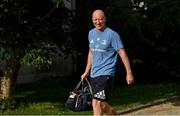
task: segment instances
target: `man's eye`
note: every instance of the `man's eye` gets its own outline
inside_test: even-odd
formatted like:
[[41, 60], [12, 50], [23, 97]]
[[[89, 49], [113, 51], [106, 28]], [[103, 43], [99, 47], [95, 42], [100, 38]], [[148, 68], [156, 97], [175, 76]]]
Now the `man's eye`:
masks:
[[94, 21], [102, 21], [104, 19], [94, 19]]

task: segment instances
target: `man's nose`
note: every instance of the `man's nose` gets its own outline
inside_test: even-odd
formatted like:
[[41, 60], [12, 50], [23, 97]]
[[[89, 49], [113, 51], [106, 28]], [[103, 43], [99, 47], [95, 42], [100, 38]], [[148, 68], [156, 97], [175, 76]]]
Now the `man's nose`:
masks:
[[102, 20], [97, 20], [97, 23], [100, 23], [101, 21]]

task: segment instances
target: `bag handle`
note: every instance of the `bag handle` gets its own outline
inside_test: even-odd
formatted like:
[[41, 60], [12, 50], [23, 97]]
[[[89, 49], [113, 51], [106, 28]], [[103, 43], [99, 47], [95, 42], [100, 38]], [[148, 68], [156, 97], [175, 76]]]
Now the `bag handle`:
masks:
[[92, 88], [90, 82], [86, 79], [87, 84], [88, 84], [91, 95], [93, 95]]
[[76, 86], [73, 91], [76, 91], [80, 86], [82, 82], [82, 80], [80, 80], [78, 84]]
[[87, 83], [91, 94], [94, 94], [92, 92], [92, 88], [89, 81], [87, 80], [89, 79], [84, 79], [86, 80], [80, 80], [80, 81], [74, 89], [73, 91], [76, 91], [81, 85], [82, 83], [82, 88], [83, 90], [84, 81], [88, 82]]

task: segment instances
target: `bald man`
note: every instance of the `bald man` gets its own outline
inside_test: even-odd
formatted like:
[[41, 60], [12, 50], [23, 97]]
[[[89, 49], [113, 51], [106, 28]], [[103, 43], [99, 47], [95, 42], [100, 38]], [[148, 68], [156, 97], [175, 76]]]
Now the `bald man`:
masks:
[[111, 91], [112, 91], [113, 81], [115, 74], [115, 68], [118, 55], [119, 55], [125, 67], [126, 71], [126, 77], [127, 83], [128, 85], [133, 84], [134, 80], [131, 69], [129, 60], [120, 37], [119, 34], [105, 25], [106, 21], [106, 19], [105, 15], [103, 11], [99, 9], [98, 9], [93, 12], [92, 17], [92, 21], [95, 27], [89, 31], [88, 39], [89, 41], [89, 51], [88, 55], [87, 64], [84, 72], [81, 76], [82, 80], [86, 79], [90, 72], [90, 80], [92, 88], [93, 94], [92, 107], [93, 105], [93, 114], [96, 115], [101, 115], [105, 114], [110, 115], [116, 115], [117, 113], [108, 103]]

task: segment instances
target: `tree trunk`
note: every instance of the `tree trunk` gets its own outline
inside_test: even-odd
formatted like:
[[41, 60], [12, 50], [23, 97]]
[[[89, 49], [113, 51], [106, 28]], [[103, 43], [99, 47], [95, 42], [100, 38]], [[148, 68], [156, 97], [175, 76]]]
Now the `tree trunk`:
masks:
[[1, 93], [0, 97], [4, 99], [4, 98], [8, 98], [12, 97], [12, 96], [14, 93], [16, 82], [18, 72], [20, 68], [20, 62], [19, 64], [18, 60], [12, 59], [8, 61], [6, 65], [6, 68], [4, 74], [1, 78]]

